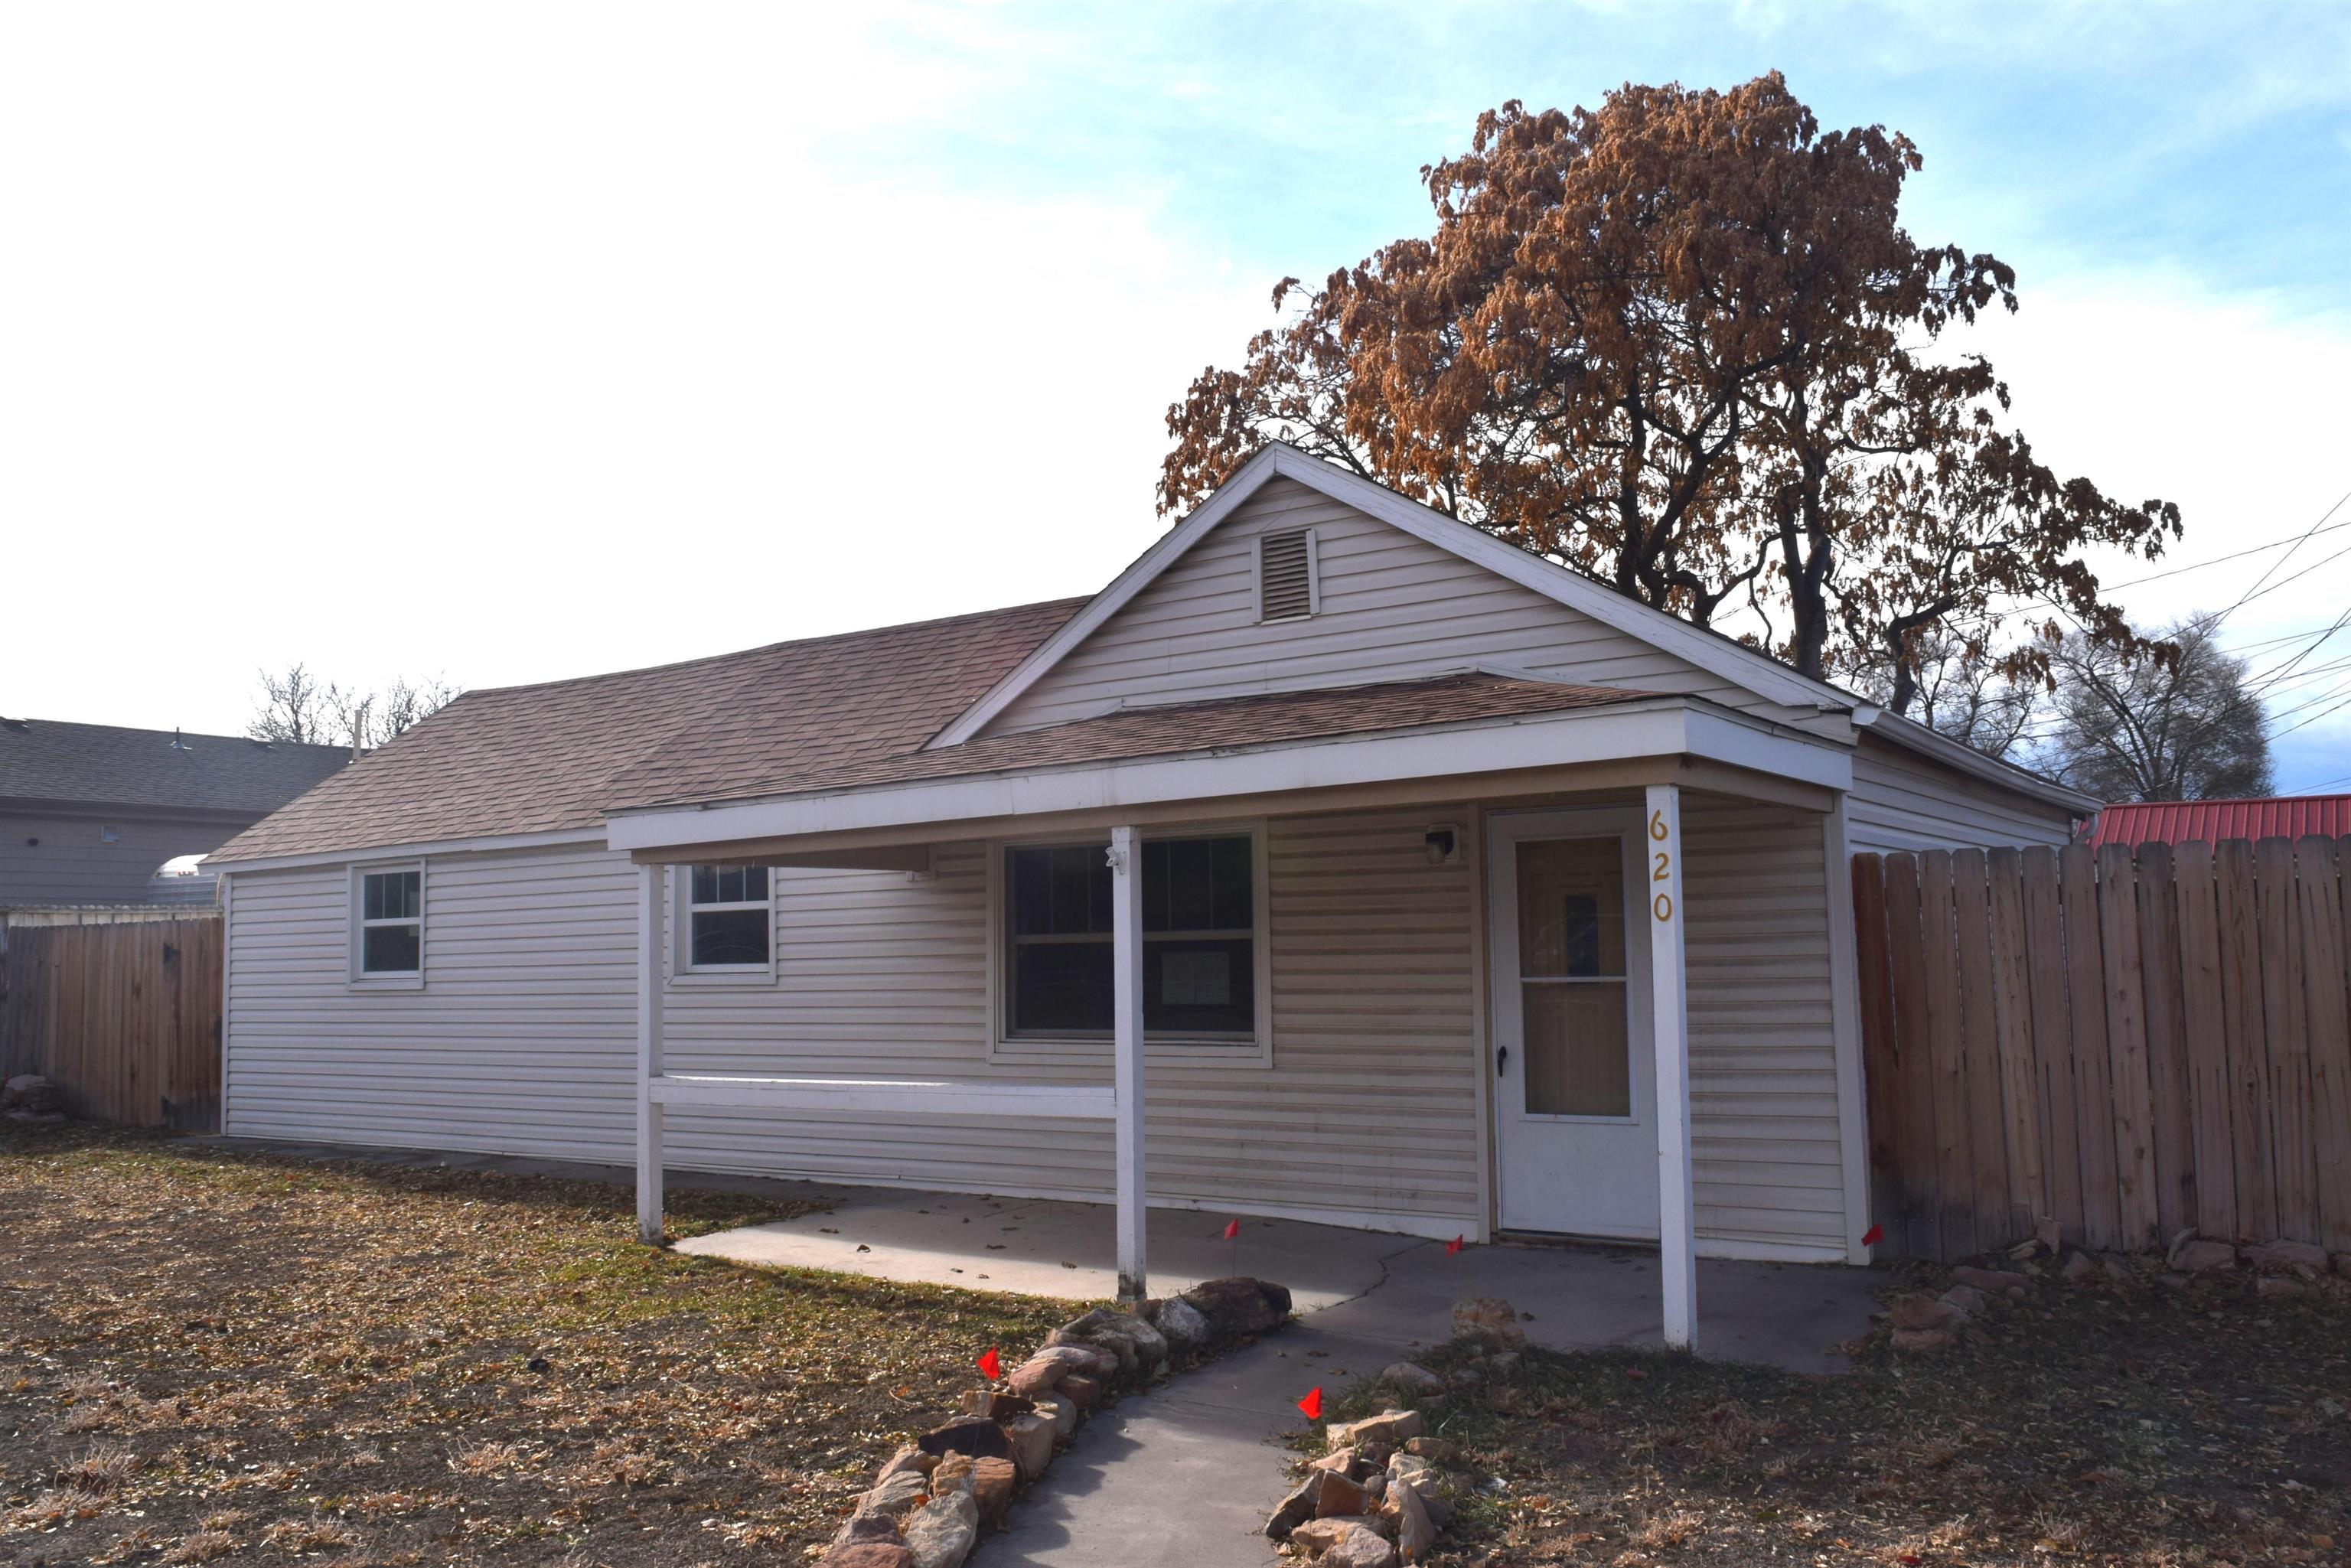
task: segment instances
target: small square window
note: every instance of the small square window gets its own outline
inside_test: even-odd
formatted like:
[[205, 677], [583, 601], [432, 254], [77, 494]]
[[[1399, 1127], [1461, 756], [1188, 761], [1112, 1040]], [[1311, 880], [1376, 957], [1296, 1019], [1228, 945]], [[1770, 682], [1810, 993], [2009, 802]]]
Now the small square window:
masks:
[[766, 866], [711, 864], [691, 866], [684, 881], [687, 893], [682, 967], [688, 972], [738, 972], [766, 969], [770, 962], [773, 922], [770, 872]]

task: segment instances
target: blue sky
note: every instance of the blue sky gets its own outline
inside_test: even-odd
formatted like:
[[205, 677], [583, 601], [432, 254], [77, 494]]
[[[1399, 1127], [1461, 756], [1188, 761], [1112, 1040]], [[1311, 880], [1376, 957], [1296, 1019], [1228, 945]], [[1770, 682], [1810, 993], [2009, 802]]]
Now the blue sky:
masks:
[[[1205, 363], [1236, 358], [1283, 273], [1315, 276], [1429, 224], [1418, 167], [1464, 148], [1477, 112], [1506, 99], [1587, 104], [1627, 78], [1726, 86], [1777, 68], [1829, 126], [1883, 122], [1924, 150], [1905, 216], [1920, 238], [1994, 251], [2018, 269], [2025, 309], [1974, 338], [2016, 387], [2018, 418], [2048, 459], [2119, 493], [2179, 500], [2191, 564], [2299, 531], [2351, 487], [2351, 5], [856, 5], [443, 3], [374, 8], [222, 2], [0, 10], [0, 197], [20, 237], [0, 259], [0, 499], [17, 581], [78, 584], [78, 592], [11, 597], [19, 639], [83, 652], [12, 673], [0, 711], [197, 729], [239, 728], [258, 667], [300, 658], [356, 684], [434, 672], [471, 686], [541, 679], [1097, 588], [1150, 542], [1162, 412]], [[2351, 602], [2351, 556], [2248, 604], [2225, 624], [2262, 666]], [[2126, 603], [2148, 621], [2227, 604], [2275, 551], [2128, 589]], [[2283, 737], [2280, 783], [2307, 789], [2351, 776], [2351, 708]], [[170, 645], [86, 638], [89, 591], [117, 605], [204, 626]], [[2349, 631], [2272, 695], [2306, 718], [2351, 691]]]

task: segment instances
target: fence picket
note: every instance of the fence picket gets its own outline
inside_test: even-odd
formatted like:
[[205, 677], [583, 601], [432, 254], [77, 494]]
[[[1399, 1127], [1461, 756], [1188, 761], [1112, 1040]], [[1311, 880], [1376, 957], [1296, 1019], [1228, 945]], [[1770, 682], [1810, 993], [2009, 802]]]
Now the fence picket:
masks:
[[1928, 986], [1922, 933], [1922, 895], [1917, 858], [1907, 853], [1886, 856], [1885, 870], [1888, 968], [1897, 1053], [1905, 1081], [1896, 1107], [1896, 1172], [1905, 1197], [1901, 1231], [1888, 1234], [1897, 1249], [1919, 1257], [1943, 1257], [1942, 1144], [1936, 1106], [1938, 1081], [1928, 1016]]
[[1962, 1030], [1952, 856], [1931, 852], [1918, 857], [1921, 956], [1925, 984], [1925, 1009], [1932, 1068], [1940, 1245], [1946, 1257], [1970, 1255], [1977, 1248], [1967, 1065]]
[[2231, 1145], [2231, 1088], [2223, 1012], [2224, 1006], [2220, 941], [2215, 917], [2214, 859], [2210, 844], [2191, 841], [2177, 846], [2172, 868], [2180, 964], [2180, 993], [2188, 1070], [2192, 1155], [2196, 1174], [2195, 1223], [2199, 1233], [2231, 1239], [2239, 1233], [2234, 1154]]
[[2317, 1214], [2315, 1130], [2312, 1124], [2310, 1056], [2299, 923], [2294, 893], [2293, 844], [2273, 836], [2256, 841], [2254, 854], [2260, 923], [2261, 962], [2277, 1210], [2277, 1235], [2304, 1242], [2317, 1240]]
[[2066, 1239], [2079, 1244], [2084, 1235], [2083, 1190], [2066, 991], [2066, 965], [2056, 857], [2047, 847], [2025, 849], [2022, 862], [2036, 1081], [2038, 1084], [2050, 1210]]
[[1987, 856], [1993, 1019], [1999, 1066], [1999, 1086], [2006, 1138], [2010, 1230], [2026, 1235], [2050, 1209], [2040, 1113], [2020, 858], [2016, 849], [1992, 849]]
[[1851, 868], [1856, 941], [1855, 953], [1866, 1113], [1868, 1119], [1872, 1220], [1891, 1231], [1908, 1203], [1896, 1164], [1898, 1103], [1904, 1081], [1894, 1035], [1885, 908], [1885, 874], [1881, 855], [1865, 853], [1853, 856]]
[[2295, 844], [2297, 901], [2305, 988], [2311, 1108], [2316, 1161], [2319, 1240], [2332, 1251], [2351, 1250], [2351, 995], [2346, 995], [2346, 981], [2351, 981], [2351, 960], [2346, 954], [2346, 917], [2340, 858], [2334, 840], [2312, 835]]
[[2197, 1207], [2178, 911], [2170, 845], [2150, 842], [2138, 847], [2135, 881], [2145, 993], [2147, 1058], [2151, 1105], [2150, 1139], [2154, 1159], [2158, 1230], [2167, 1239], [2196, 1224]]
[[2121, 1244], [2123, 1233], [2117, 1179], [2113, 1090], [2108, 1053], [2105, 967], [2102, 942], [2096, 866], [2087, 845], [2071, 844], [2061, 852], [2061, 896], [2066, 932], [2070, 1034], [2075, 1092], [2076, 1123], [2083, 1174], [2085, 1241], [2094, 1248], [2112, 1249]]
[[[163, 921], [9, 928], [0, 956], [0, 1064], [6, 1075], [35, 1071], [59, 1083], [68, 1111], [141, 1126], [172, 1125], [184, 1131], [209, 1132], [218, 1128], [222, 922], [214, 916]], [[165, 1110], [180, 1092], [189, 1101], [184, 1115]]]

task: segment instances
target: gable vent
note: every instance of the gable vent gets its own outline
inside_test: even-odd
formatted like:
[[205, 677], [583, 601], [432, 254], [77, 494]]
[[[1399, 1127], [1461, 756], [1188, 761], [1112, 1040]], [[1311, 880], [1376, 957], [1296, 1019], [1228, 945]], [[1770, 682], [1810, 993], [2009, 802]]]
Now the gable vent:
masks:
[[1314, 614], [1319, 608], [1312, 529], [1262, 534], [1259, 540], [1259, 621], [1270, 622], [1302, 618]]

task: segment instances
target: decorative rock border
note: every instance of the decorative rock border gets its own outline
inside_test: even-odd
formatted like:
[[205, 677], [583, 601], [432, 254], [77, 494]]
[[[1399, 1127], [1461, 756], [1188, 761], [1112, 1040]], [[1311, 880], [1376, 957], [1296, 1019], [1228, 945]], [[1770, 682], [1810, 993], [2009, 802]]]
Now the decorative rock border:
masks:
[[1909, 1354], [1935, 1354], [1983, 1333], [1980, 1323], [1996, 1305], [2024, 1301], [2038, 1284], [2054, 1280], [2076, 1290], [2184, 1288], [2194, 1279], [2236, 1276], [2241, 1267], [2252, 1270], [2252, 1289], [2262, 1298], [2296, 1298], [2325, 1291], [2351, 1294], [2351, 1253], [2329, 1254], [2317, 1245], [2282, 1239], [2241, 1246], [2181, 1231], [2159, 1261], [2151, 1254], [2092, 1253], [2064, 1246], [2053, 1226], [2044, 1226], [2036, 1238], [1985, 1261], [1992, 1266], [1958, 1265], [1949, 1270], [1953, 1283], [1939, 1294], [1914, 1291], [1890, 1298], [1886, 1313], [1894, 1350]]
[[816, 1568], [957, 1568], [977, 1543], [982, 1526], [1002, 1521], [1019, 1487], [1038, 1480], [1090, 1412], [1121, 1391], [1139, 1391], [1213, 1352], [1275, 1328], [1289, 1318], [1292, 1298], [1282, 1286], [1242, 1276], [1205, 1282], [1173, 1298], [1143, 1301], [1135, 1312], [1102, 1307], [1050, 1332], [1044, 1344], [997, 1384], [969, 1391], [962, 1416], [925, 1433], [888, 1460], [819, 1560]]
[[[1364, 1419], [1326, 1427], [1323, 1455], [1304, 1462], [1301, 1481], [1276, 1507], [1263, 1529], [1269, 1539], [1286, 1543], [1322, 1568], [1390, 1568], [1424, 1560], [1454, 1514], [1445, 1468], [1461, 1463], [1456, 1446], [1426, 1434], [1424, 1411], [1440, 1409], [1449, 1385], [1444, 1378], [1416, 1363], [1401, 1362], [1384, 1369], [1374, 1383], [1415, 1403], [1416, 1408], [1390, 1407]], [[1489, 1350], [1497, 1371], [1514, 1365], [1526, 1341], [1518, 1312], [1509, 1302], [1489, 1298], [1459, 1301], [1452, 1311], [1455, 1337]]]

